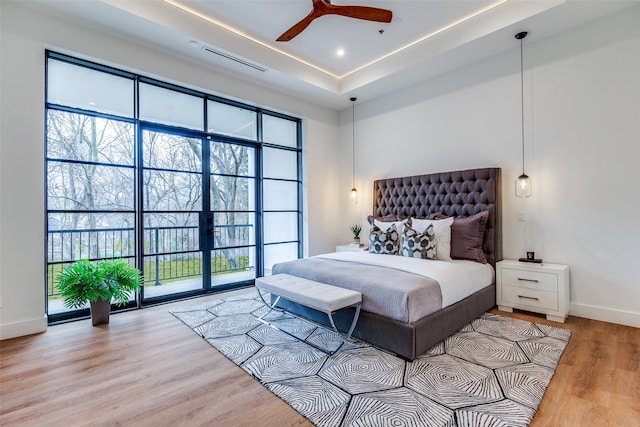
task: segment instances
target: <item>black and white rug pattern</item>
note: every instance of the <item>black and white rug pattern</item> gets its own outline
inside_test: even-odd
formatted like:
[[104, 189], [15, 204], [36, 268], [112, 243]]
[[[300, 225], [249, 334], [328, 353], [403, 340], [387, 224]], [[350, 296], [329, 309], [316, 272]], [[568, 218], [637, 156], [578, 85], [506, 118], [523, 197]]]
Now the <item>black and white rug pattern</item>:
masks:
[[171, 312], [224, 355], [247, 372], [318, 427], [379, 426], [483, 426], [529, 426], [570, 337], [568, 330], [486, 313], [411, 362], [402, 359], [360, 341], [345, 341], [333, 331], [287, 313], [273, 311], [266, 316], [267, 324], [257, 319], [267, 311], [254, 289], [241, 294], [177, 310]]

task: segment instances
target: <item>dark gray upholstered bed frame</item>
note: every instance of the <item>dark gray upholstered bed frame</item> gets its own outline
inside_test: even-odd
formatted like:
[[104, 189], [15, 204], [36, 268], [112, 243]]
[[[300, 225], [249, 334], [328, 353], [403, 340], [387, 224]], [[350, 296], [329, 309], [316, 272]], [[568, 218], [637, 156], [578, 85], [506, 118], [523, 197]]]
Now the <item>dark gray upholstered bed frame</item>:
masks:
[[[489, 212], [484, 239], [483, 250], [488, 261], [495, 267], [495, 263], [502, 259], [501, 174], [500, 168], [484, 168], [398, 178], [381, 179], [374, 182], [374, 197], [373, 216], [380, 217], [392, 214], [406, 217], [410, 216], [424, 218], [436, 213], [457, 217], [466, 217], [485, 210]], [[491, 285], [454, 304], [413, 323], [404, 323], [367, 312], [363, 310], [353, 335], [374, 345], [392, 352], [406, 359], [413, 359], [495, 305], [495, 281]], [[288, 301], [281, 301], [280, 306], [290, 311], [326, 325], [328, 320], [325, 314]], [[347, 330], [354, 315], [348, 310], [342, 310], [333, 317], [340, 330]]]

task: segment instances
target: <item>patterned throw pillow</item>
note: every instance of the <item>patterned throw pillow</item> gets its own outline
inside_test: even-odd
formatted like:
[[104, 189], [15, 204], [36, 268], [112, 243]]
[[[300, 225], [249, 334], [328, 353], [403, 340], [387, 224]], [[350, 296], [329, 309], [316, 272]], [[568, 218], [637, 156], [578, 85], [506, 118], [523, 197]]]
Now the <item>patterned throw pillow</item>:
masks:
[[408, 226], [405, 227], [400, 240], [400, 254], [401, 256], [425, 259], [436, 259], [436, 253], [437, 247], [434, 228], [431, 223], [425, 230], [424, 233], [420, 233], [414, 229]]
[[372, 226], [369, 238], [369, 252], [376, 254], [386, 254], [397, 255], [399, 248], [399, 236], [395, 224], [393, 224], [385, 232], [375, 225]]
[[418, 219], [413, 217], [411, 219], [411, 226], [419, 232], [424, 233], [429, 225], [433, 225], [435, 233], [437, 246], [437, 259], [442, 260], [449, 261], [453, 260], [450, 255], [451, 237], [451, 229], [454, 219], [452, 216], [441, 220]]

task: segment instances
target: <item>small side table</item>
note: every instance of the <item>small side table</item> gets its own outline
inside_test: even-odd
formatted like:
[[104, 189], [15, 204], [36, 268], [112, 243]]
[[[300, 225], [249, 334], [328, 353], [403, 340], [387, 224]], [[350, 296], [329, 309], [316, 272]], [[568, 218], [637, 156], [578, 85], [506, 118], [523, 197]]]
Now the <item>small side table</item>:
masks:
[[499, 310], [510, 312], [515, 308], [545, 314], [548, 320], [564, 323], [568, 315], [570, 302], [570, 274], [568, 265], [554, 264], [545, 264], [526, 263], [513, 260], [504, 260], [496, 263], [496, 299]]
[[356, 246], [351, 244], [345, 244], [347, 245], [342, 245], [336, 246], [336, 252], [351, 252], [366, 251], [368, 250], [368, 246], [364, 244], [360, 244], [360, 246]]

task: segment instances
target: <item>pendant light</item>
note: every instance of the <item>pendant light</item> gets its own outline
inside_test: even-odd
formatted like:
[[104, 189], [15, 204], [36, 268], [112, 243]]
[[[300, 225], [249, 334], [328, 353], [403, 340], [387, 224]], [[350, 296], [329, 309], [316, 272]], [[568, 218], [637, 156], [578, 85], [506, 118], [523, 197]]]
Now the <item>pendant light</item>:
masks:
[[521, 113], [522, 145], [522, 173], [516, 180], [515, 192], [517, 197], [527, 198], [532, 196], [532, 180], [525, 174], [524, 167], [524, 143], [525, 139], [524, 124], [524, 91], [523, 68], [523, 39], [527, 36], [528, 32], [520, 32], [515, 35], [516, 40], [520, 40], [520, 60], [521, 82]]
[[357, 190], [355, 185], [356, 165], [356, 159], [355, 136], [355, 101], [358, 99], [355, 97], [351, 97], [350, 100], [352, 103], [352, 180], [351, 199], [354, 204], [358, 203], [357, 202]]

